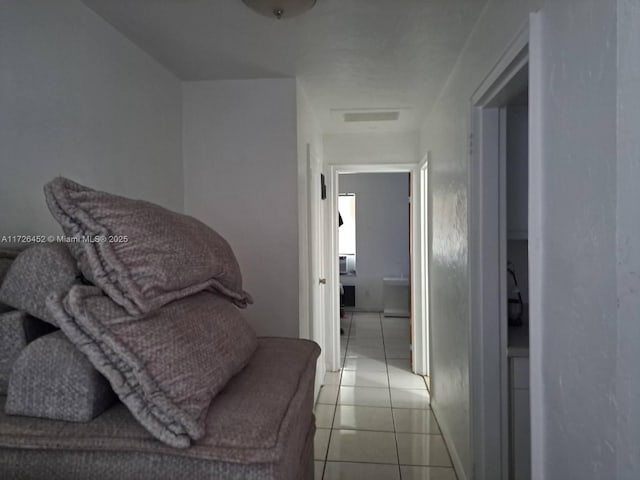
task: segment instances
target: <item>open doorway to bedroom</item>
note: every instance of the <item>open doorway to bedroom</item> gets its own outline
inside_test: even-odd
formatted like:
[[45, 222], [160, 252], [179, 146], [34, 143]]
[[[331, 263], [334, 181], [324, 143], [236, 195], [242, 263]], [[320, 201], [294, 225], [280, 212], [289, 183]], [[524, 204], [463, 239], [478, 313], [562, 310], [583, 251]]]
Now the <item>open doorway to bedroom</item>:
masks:
[[348, 360], [351, 364], [362, 358], [385, 359], [406, 372], [411, 372], [410, 263], [410, 174], [406, 172], [363, 172], [340, 174], [338, 198], [338, 251], [340, 287], [340, 358], [343, 365]]
[[[423, 276], [423, 247], [421, 226], [421, 171], [418, 164], [341, 165], [329, 165], [327, 188], [329, 203], [327, 207], [327, 231], [331, 232], [326, 244], [327, 276], [326, 340], [327, 370], [336, 372], [343, 368], [348, 356], [358, 357], [367, 347], [361, 342], [360, 348], [351, 348], [340, 336], [340, 312], [343, 312], [342, 327], [344, 340], [348, 338], [354, 316], [377, 316], [381, 335], [383, 324], [394, 331], [395, 337], [402, 336], [405, 343], [401, 346], [399, 338], [388, 342], [387, 352], [382, 338], [377, 342], [375, 355], [404, 360], [408, 372], [425, 376], [427, 372], [428, 342], [426, 309], [423, 304], [426, 285]], [[341, 198], [351, 197], [355, 219], [354, 223], [355, 241], [350, 251], [339, 252], [339, 222], [341, 214], [337, 208]], [[385, 192], [392, 188], [384, 184], [385, 179], [396, 184], [393, 214], [388, 219], [379, 219], [380, 212], [388, 209]], [[367, 200], [367, 188], [371, 190], [373, 200]], [[359, 186], [363, 182], [371, 182], [369, 187]]]
[[[422, 185], [426, 172], [419, 164], [397, 165], [330, 165], [327, 225], [332, 234], [325, 253], [328, 260], [327, 372], [315, 406], [316, 424], [315, 448], [317, 475], [335, 472], [339, 465], [354, 462], [376, 464], [378, 471], [398, 473], [406, 461], [425, 466], [427, 455], [447, 478], [455, 476], [448, 451], [436, 420], [430, 408], [430, 396], [424, 377], [427, 353], [427, 325], [422, 299], [426, 283], [422, 274], [423, 264]], [[354, 208], [355, 246], [345, 245], [340, 255], [338, 227], [342, 216], [343, 227], [352, 215], [338, 208], [342, 193], [343, 209]], [[355, 285], [353, 306], [343, 305], [344, 314], [340, 319], [339, 288]], [[340, 269], [340, 257], [356, 257], [343, 262]], [[383, 218], [379, 217], [382, 210], [392, 210]], [[338, 329], [341, 325], [344, 331], [342, 337]], [[375, 448], [361, 447], [373, 443]]]

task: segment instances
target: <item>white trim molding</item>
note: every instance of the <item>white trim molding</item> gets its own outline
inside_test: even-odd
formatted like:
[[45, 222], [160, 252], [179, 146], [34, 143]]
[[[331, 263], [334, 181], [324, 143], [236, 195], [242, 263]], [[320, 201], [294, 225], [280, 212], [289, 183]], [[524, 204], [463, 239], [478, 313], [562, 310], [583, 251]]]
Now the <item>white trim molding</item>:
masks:
[[529, 198], [528, 226], [529, 238], [529, 283], [530, 375], [531, 445], [531, 457], [532, 479], [540, 479], [544, 477], [545, 454], [545, 441], [543, 409], [545, 388], [543, 380], [542, 337], [542, 306], [544, 302], [542, 284], [543, 275], [542, 268], [542, 251], [543, 215], [542, 208], [543, 192], [542, 167], [543, 163], [542, 144], [543, 140], [542, 127], [542, 100], [545, 89], [542, 76], [542, 15], [538, 12], [530, 14], [530, 33], [529, 54], [530, 58], [529, 111]]

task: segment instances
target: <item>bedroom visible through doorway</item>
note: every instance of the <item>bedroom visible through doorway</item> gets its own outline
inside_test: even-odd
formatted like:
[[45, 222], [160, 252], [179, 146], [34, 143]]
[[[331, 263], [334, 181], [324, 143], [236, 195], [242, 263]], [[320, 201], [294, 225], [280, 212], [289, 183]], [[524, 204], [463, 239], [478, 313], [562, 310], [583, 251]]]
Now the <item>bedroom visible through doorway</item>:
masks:
[[[385, 321], [404, 326], [408, 334], [393, 345], [395, 357], [411, 359], [410, 320], [410, 244], [409, 240], [410, 212], [408, 208], [409, 188], [409, 173], [403, 172], [388, 173], [366, 173], [344, 174], [339, 175], [338, 222], [338, 246], [340, 266], [341, 302], [341, 318], [345, 313], [362, 312], [381, 314]], [[366, 354], [385, 355], [381, 348], [366, 348], [373, 345], [354, 345], [348, 353], [353, 359]], [[341, 352], [345, 352], [345, 342], [341, 342]]]

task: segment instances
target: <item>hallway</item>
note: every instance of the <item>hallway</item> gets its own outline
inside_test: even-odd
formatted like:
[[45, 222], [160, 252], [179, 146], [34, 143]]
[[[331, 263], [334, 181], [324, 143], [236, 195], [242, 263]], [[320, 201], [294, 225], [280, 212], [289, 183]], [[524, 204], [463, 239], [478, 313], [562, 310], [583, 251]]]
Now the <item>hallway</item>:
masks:
[[377, 313], [347, 313], [340, 323], [345, 332], [341, 339], [342, 371], [327, 373], [315, 409], [317, 431], [315, 438], [315, 480], [344, 480], [364, 477], [369, 480], [456, 480], [449, 454], [429, 405], [429, 395], [423, 378], [411, 373], [408, 346], [409, 330], [407, 318], [386, 318]]

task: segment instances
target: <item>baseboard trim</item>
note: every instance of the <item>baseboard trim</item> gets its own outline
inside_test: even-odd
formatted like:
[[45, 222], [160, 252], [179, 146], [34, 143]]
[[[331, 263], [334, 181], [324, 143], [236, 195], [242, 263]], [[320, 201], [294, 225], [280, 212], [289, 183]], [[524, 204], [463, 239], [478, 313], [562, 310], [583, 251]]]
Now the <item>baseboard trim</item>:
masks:
[[326, 365], [324, 363], [324, 358], [321, 356], [318, 360], [316, 368], [316, 371], [314, 387], [314, 407], [317, 402], [319, 395], [320, 389], [324, 382], [324, 378], [327, 371]]
[[439, 408], [437, 402], [431, 397], [431, 408], [435, 417], [449, 452], [453, 466], [457, 476], [458, 480], [468, 480], [468, 477], [465, 471], [456, 448], [452, 440], [451, 434], [446, 425], [438, 420], [439, 414], [438, 415]]

